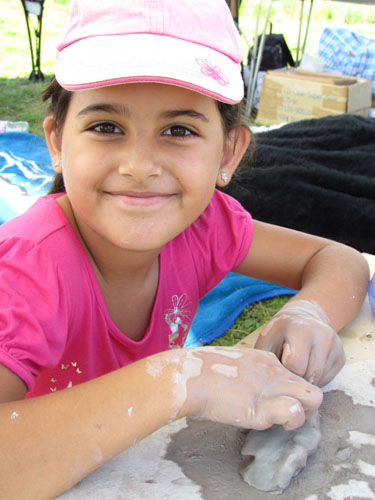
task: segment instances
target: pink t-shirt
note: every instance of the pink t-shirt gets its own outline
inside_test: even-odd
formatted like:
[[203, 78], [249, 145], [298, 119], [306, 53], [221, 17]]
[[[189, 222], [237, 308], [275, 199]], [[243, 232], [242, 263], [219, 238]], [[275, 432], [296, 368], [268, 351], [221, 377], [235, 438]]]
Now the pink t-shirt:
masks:
[[69, 387], [96, 377], [158, 352], [183, 345], [197, 308], [199, 299], [218, 283], [228, 272], [241, 263], [251, 245], [252, 223], [250, 215], [232, 198], [216, 190], [213, 198], [205, 211], [194, 223], [163, 248], [160, 257], [159, 285], [148, 327], [141, 341], [132, 341], [115, 325], [110, 316], [88, 256], [61, 208], [55, 201], [56, 195], [43, 196], [24, 214], [9, 221], [0, 227], [0, 362], [19, 376], [28, 387], [28, 398]]

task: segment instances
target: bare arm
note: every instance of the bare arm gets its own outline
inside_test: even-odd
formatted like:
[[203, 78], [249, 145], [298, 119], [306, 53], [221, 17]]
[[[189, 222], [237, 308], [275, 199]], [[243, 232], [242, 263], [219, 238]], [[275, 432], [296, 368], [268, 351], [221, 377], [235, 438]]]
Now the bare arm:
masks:
[[24, 399], [27, 389], [23, 381], [18, 377], [11, 371], [1, 364], [0, 365], [0, 402], [5, 402], [19, 400]]
[[357, 314], [367, 293], [369, 274], [367, 262], [359, 252], [347, 246], [325, 239], [255, 221], [253, 241], [248, 255], [243, 263], [234, 271], [300, 290], [263, 330], [255, 347], [274, 352], [289, 369], [322, 386], [330, 381], [342, 367], [345, 360], [343, 351], [339, 337], [335, 334]]
[[[55, 393], [33, 399], [0, 403], [0, 498], [23, 500], [46, 499], [53, 498], [71, 487], [103, 463], [170, 421], [189, 415], [248, 428], [264, 429], [276, 423], [291, 429], [302, 425], [305, 419], [315, 412], [323, 399], [320, 391], [284, 368], [272, 353], [239, 348], [199, 348], [165, 352], [140, 361], [89, 382]], [[6, 378], [15, 388], [23, 386], [18, 378], [2, 367], [0, 371], [0, 388]]]

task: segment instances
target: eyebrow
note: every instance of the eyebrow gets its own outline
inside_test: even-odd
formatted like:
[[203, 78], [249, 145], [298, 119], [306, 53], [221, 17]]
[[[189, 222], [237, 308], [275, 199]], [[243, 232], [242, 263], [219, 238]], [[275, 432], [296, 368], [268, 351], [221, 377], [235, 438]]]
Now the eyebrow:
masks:
[[123, 106], [115, 104], [107, 103], [98, 103], [96, 104], [89, 105], [84, 108], [78, 112], [77, 116], [83, 116], [92, 113], [99, 112], [112, 113], [126, 115], [128, 114], [128, 110]]
[[161, 116], [165, 118], [178, 118], [182, 116], [187, 116], [196, 119], [198, 119], [204, 122], [208, 123], [209, 119], [203, 114], [194, 110], [190, 109], [183, 109], [179, 110], [174, 110], [163, 112]]
[[[78, 112], [77, 116], [84, 116], [88, 114], [98, 112], [113, 113], [127, 116], [129, 113], [128, 109], [124, 106], [116, 104], [108, 103], [98, 103], [87, 106]], [[174, 118], [172, 119], [183, 117], [181, 116], [186, 116], [203, 121], [203, 122], [208, 123], [209, 119], [203, 114], [192, 109], [179, 109], [175, 110], [169, 110], [161, 113], [161, 117], [167, 119]]]

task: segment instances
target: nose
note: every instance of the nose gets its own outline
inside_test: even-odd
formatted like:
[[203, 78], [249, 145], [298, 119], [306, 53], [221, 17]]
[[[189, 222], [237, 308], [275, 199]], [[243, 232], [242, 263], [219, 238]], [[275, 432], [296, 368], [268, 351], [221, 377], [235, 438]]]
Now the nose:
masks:
[[153, 140], [142, 137], [139, 137], [129, 140], [122, 155], [119, 166], [119, 173], [124, 176], [129, 176], [140, 183], [150, 177], [157, 177], [161, 175], [162, 171], [162, 165], [157, 150], [157, 146]]

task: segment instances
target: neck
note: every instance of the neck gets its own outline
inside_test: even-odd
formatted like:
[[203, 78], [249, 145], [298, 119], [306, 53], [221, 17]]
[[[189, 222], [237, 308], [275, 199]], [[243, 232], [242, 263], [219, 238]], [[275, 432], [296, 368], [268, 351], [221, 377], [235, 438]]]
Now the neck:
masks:
[[108, 283], [122, 283], [146, 278], [149, 274], [158, 264], [158, 260], [161, 249], [148, 252], [129, 251], [113, 245], [85, 226], [85, 224], [77, 218], [66, 195], [57, 199], [57, 203], [60, 205], [68, 219], [84, 248], [93, 266], [95, 272], [99, 280]]

